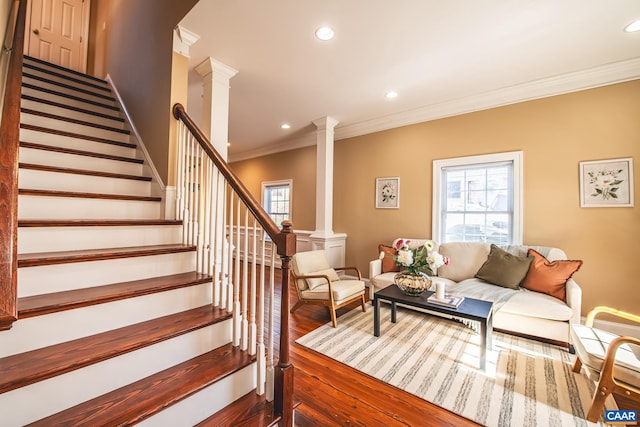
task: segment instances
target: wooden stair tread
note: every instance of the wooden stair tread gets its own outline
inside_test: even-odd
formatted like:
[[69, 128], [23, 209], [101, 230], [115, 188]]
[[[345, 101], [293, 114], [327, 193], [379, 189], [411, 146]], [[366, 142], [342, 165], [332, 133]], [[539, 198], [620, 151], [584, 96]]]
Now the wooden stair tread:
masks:
[[111, 92], [111, 91], [106, 81], [100, 81], [101, 85], [84, 80], [67, 75], [48, 69], [41, 67], [36, 64], [24, 61], [22, 66], [31, 70], [37, 71], [69, 81], [75, 83], [85, 85], [100, 91]]
[[27, 55], [24, 55], [24, 59], [31, 62], [40, 64], [56, 69], [64, 71], [68, 73], [83, 77], [94, 81], [103, 83], [107, 83], [106, 80], [84, 73], [74, 70], [55, 64]]
[[22, 75], [23, 79], [27, 78], [48, 84], [71, 90], [77, 93], [85, 94], [91, 96], [103, 99], [108, 101], [115, 102], [115, 98], [109, 95], [104, 94], [96, 92], [92, 90], [80, 88], [76, 86], [71, 85], [55, 80], [33, 74], [27, 71], [23, 71]]
[[37, 196], [62, 197], [77, 198], [103, 199], [114, 200], [142, 201], [145, 202], [160, 202], [162, 197], [144, 196], [139, 196], [115, 194], [97, 193], [74, 192], [51, 190], [27, 189], [19, 189], [18, 195]]
[[222, 409], [196, 425], [195, 427], [214, 427], [223, 426], [246, 427], [268, 427], [277, 425], [281, 418], [273, 414], [273, 402], [267, 402], [266, 397], [257, 395], [255, 391], [251, 391]]
[[120, 111], [119, 107], [90, 100], [84, 98], [53, 90], [41, 87], [24, 82], [23, 82], [21, 87], [34, 90], [69, 99], [92, 105], [103, 108], [115, 111]]
[[20, 141], [20, 147], [23, 148], [37, 149], [47, 151], [91, 157], [100, 158], [111, 160], [133, 163], [143, 164], [144, 160], [140, 159], [106, 154], [87, 151], [66, 148], [28, 142]]
[[97, 137], [71, 132], [53, 129], [21, 123], [20, 126], [21, 129], [29, 130], [56, 135], [64, 137], [68, 137], [85, 140], [123, 147], [128, 148], [136, 148], [136, 144], [125, 142], [118, 141], [105, 138]]
[[71, 263], [137, 257], [195, 251], [196, 247], [191, 245], [177, 244], [164, 244], [162, 245], [155, 245], [117, 248], [107, 248], [67, 251], [35, 253], [18, 255], [18, 268]]
[[166, 291], [211, 282], [212, 278], [207, 275], [196, 272], [183, 273], [92, 287], [18, 298], [18, 317], [21, 319], [94, 305]]
[[66, 122], [85, 126], [123, 134], [130, 135], [130, 131], [125, 129], [112, 127], [82, 120], [74, 119], [72, 118], [44, 112], [22, 107], [20, 110], [23, 113], [31, 115], [53, 119]]
[[19, 168], [24, 169], [44, 171], [51, 172], [72, 174], [103, 177], [109, 178], [124, 179], [149, 182], [152, 181], [152, 177], [114, 173], [99, 171], [79, 169], [67, 168], [34, 164], [24, 163], [19, 163]]
[[172, 405], [241, 369], [251, 364], [256, 359], [245, 352], [228, 344], [208, 352], [141, 380], [35, 422], [28, 426], [75, 425], [130, 425], [145, 419], [167, 407]]
[[183, 221], [179, 220], [150, 219], [144, 220], [131, 220], [85, 219], [67, 220], [63, 219], [43, 220], [30, 220], [25, 219], [21, 220], [18, 220], [18, 227], [54, 227], [93, 226], [145, 226], [168, 225], [182, 225]]
[[93, 111], [84, 109], [77, 107], [65, 104], [60, 103], [42, 98], [37, 97], [25, 94], [21, 94], [22, 99], [40, 103], [45, 104], [56, 107], [70, 110], [90, 115], [124, 123], [124, 118], [118, 116], [114, 116]]
[[0, 358], [0, 394], [12, 390], [88, 366], [190, 332], [231, 318], [230, 314], [223, 310], [209, 305], [135, 324], [31, 351]]

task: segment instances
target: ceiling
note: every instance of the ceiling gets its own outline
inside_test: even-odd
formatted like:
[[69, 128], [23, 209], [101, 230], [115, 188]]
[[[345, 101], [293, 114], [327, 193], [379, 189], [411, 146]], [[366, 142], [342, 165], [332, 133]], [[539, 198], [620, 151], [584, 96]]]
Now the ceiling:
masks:
[[[335, 130], [336, 140], [427, 120], [618, 82], [640, 78], [640, 32], [625, 33], [622, 28], [640, 17], [640, 0], [485, 0], [321, 0], [200, 0], [179, 25], [201, 37], [190, 48], [188, 110], [197, 122], [201, 121], [202, 80], [192, 69], [209, 56], [239, 71], [230, 81], [229, 159], [233, 161], [315, 144], [314, 119], [330, 116], [340, 122]], [[333, 41], [319, 41], [313, 33], [321, 25], [329, 25], [336, 31]], [[391, 89], [400, 95], [391, 101], [384, 96]], [[288, 122], [292, 128], [285, 130], [279, 127]]]

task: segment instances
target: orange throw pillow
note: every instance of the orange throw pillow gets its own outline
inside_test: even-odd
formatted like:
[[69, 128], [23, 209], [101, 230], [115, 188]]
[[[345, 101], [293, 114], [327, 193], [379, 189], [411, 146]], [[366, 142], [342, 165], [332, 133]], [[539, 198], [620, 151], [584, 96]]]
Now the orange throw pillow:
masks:
[[521, 286], [526, 289], [539, 292], [553, 296], [566, 302], [566, 283], [573, 274], [580, 269], [583, 261], [579, 260], [559, 260], [550, 262], [542, 255], [533, 249], [529, 249], [526, 255], [535, 257]]
[[396, 272], [400, 271], [399, 265], [398, 267], [395, 262], [394, 257], [397, 253], [397, 249], [383, 245], [379, 245], [378, 249], [379, 253], [384, 251], [384, 257], [382, 260], [382, 273], [392, 272]]

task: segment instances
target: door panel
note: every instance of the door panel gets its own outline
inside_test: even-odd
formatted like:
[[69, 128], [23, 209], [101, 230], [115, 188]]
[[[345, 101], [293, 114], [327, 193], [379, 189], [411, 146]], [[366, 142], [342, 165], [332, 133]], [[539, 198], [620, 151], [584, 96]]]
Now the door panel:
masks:
[[82, 0], [31, 0], [31, 15], [29, 32], [28, 55], [59, 65], [79, 71], [85, 71], [86, 67], [85, 57], [86, 53], [86, 36], [88, 21], [88, 1]]

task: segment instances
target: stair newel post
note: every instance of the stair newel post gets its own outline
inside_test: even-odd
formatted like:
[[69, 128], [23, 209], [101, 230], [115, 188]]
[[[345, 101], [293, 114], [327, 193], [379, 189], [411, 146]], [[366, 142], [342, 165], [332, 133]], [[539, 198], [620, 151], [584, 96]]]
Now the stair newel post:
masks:
[[254, 355], [256, 354], [257, 338], [256, 319], [257, 297], [257, 272], [256, 268], [257, 264], [257, 234], [258, 232], [256, 219], [254, 217], [252, 230], [251, 267], [250, 297], [249, 342], [249, 354]]
[[274, 411], [282, 416], [282, 421], [281, 425], [287, 427], [293, 426], [293, 406], [294, 368], [290, 361], [289, 311], [290, 301], [289, 295], [290, 279], [290, 265], [291, 259], [296, 251], [296, 236], [293, 232], [291, 221], [283, 221], [282, 225], [283, 229], [278, 236], [278, 252], [282, 261], [281, 307], [280, 312], [281, 319], [280, 330], [280, 348], [278, 365], [275, 372], [275, 388]]
[[239, 346], [241, 342], [241, 337], [242, 317], [240, 299], [240, 288], [241, 284], [240, 279], [240, 255], [241, 241], [240, 230], [241, 208], [241, 201], [239, 196], [237, 200], [236, 219], [236, 236], [235, 253], [234, 298], [233, 310], [234, 328], [234, 346]]
[[268, 346], [267, 350], [268, 354], [266, 378], [266, 399], [270, 402], [274, 400], [274, 318], [274, 308], [275, 304], [274, 299], [275, 271], [275, 262], [276, 250], [275, 245], [271, 242], [271, 253], [269, 279], [269, 306], [268, 329]]
[[244, 231], [243, 248], [244, 252], [242, 278], [242, 303], [241, 307], [242, 313], [242, 330], [241, 334], [242, 338], [241, 343], [241, 350], [248, 350], [248, 303], [249, 281], [249, 271], [248, 267], [250, 254], [249, 249], [249, 210], [245, 205], [245, 211], [243, 233]]
[[265, 250], [266, 242], [264, 230], [261, 229], [260, 242], [260, 274], [258, 284], [258, 300], [257, 323], [258, 327], [257, 336], [257, 378], [257, 394], [260, 395], [264, 394], [265, 390], [266, 374], [266, 359], [264, 339], [264, 332], [265, 318], [264, 314], [265, 294]]

